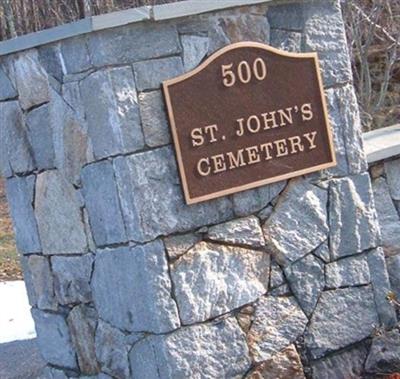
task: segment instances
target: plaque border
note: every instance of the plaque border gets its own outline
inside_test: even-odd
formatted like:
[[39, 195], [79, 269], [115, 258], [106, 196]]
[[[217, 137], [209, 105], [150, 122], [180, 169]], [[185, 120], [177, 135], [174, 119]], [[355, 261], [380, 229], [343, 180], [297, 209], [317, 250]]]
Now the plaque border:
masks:
[[[292, 178], [336, 166], [337, 162], [333, 141], [333, 137], [331, 127], [328, 116], [327, 105], [323, 85], [318, 56], [317, 52], [298, 53], [286, 52], [262, 43], [249, 41], [244, 41], [228, 45], [216, 51], [198, 66], [194, 69], [177, 77], [167, 80], [162, 83], [169, 119], [170, 128], [172, 132], [173, 139], [185, 200], [188, 205], [189, 205], [252, 189], [268, 184]], [[244, 47], [251, 47], [261, 49], [283, 56], [300, 59], [305, 58], [312, 58], [314, 59], [319, 89], [321, 95], [323, 112], [327, 131], [330, 152], [332, 157], [331, 161], [323, 164], [264, 179], [218, 191], [202, 196], [190, 197], [182, 156], [181, 152], [180, 143], [176, 127], [174, 114], [169, 91], [169, 87], [177, 83], [184, 81], [200, 72], [219, 57], [229, 51]]]

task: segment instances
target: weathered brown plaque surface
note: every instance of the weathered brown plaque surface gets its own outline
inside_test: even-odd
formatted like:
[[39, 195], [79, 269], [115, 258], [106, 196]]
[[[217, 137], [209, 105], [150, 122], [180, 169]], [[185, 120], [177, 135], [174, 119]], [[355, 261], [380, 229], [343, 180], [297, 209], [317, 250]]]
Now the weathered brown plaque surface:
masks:
[[336, 162], [317, 57], [316, 53], [297, 54], [284, 52], [260, 43], [243, 42], [227, 46], [214, 54], [193, 71], [163, 83], [164, 91], [185, 198], [188, 204], [203, 201], [334, 166]]

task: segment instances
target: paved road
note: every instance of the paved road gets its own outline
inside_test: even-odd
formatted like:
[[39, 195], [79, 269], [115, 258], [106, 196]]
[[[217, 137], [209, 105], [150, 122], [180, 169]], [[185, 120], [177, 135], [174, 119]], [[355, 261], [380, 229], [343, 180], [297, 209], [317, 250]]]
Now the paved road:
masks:
[[29, 340], [17, 341], [1, 344], [0, 345], [0, 379], [36, 379], [41, 372], [44, 366], [44, 362], [41, 357], [36, 344], [36, 339]]

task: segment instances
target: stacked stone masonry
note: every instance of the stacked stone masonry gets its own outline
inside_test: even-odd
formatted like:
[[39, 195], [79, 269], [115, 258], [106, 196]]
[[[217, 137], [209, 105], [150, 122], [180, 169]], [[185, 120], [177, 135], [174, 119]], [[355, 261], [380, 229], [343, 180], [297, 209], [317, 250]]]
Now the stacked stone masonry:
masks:
[[[0, 58], [1, 173], [7, 180], [7, 191], [41, 352], [48, 365], [43, 374], [45, 378], [234, 378], [338, 378], [372, 377], [383, 370], [399, 371], [399, 334], [394, 296], [400, 297], [400, 206], [399, 161], [388, 162], [374, 172], [372, 188], [362, 146], [361, 133], [339, 1], [296, 2], [272, 3], [242, 7], [154, 23], [137, 23], [80, 36]], [[338, 165], [332, 169], [191, 206], [184, 204], [160, 83], [194, 68], [206, 57], [227, 44], [247, 40], [263, 42], [287, 51], [319, 52]]]

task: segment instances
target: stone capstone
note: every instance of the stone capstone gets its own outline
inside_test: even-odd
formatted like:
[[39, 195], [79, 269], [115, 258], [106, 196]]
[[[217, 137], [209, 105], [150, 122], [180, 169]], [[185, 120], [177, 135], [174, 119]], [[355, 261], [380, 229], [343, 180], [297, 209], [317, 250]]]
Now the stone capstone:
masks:
[[398, 373], [400, 370], [400, 333], [398, 329], [393, 329], [392, 331], [386, 332], [381, 335], [376, 336], [373, 340], [372, 344], [365, 366], [366, 371], [370, 373]]
[[368, 352], [368, 347], [366, 343], [338, 353], [311, 363], [312, 371], [312, 379], [359, 379], [363, 377], [364, 369], [364, 365]]
[[55, 256], [51, 258], [51, 263], [53, 271], [55, 292], [59, 303], [64, 305], [76, 303], [86, 303], [91, 301], [92, 297], [91, 293], [90, 280], [92, 271], [93, 257], [90, 253], [82, 256], [67, 257]]
[[149, 92], [143, 92], [139, 94], [139, 98], [140, 112], [144, 136], [146, 144], [151, 147], [155, 147], [167, 144], [171, 142], [168, 122], [163, 97], [161, 91], [153, 91]]
[[132, 373], [132, 378], [138, 379], [147, 378], [158, 378], [169, 379], [194, 377], [195, 378], [231, 378], [242, 377], [250, 367], [249, 355], [245, 337], [235, 318], [228, 318], [216, 323], [201, 324], [182, 328], [171, 334], [148, 337], [134, 345], [129, 355]]
[[0, 150], [0, 167], [2, 176], [6, 177], [10, 177], [15, 173], [24, 173], [33, 171], [35, 167], [32, 155], [31, 154], [31, 148], [28, 140], [22, 112], [19, 105], [18, 101], [10, 101], [6, 102], [0, 102], [0, 130], [2, 147]]
[[124, 154], [142, 149], [144, 145], [144, 138], [141, 130], [139, 108], [135, 85], [135, 81], [131, 67], [117, 67], [96, 71], [88, 76], [80, 82], [80, 89], [88, 126], [88, 132], [93, 146], [94, 156], [98, 159], [107, 157], [118, 154]]
[[37, 51], [35, 50], [29, 50], [18, 55], [14, 62], [16, 84], [18, 92], [20, 105], [23, 110], [27, 110], [35, 106], [37, 106], [50, 101], [50, 89], [48, 75], [39, 61]]
[[133, 68], [135, 75], [137, 87], [138, 91], [151, 90], [156, 90], [160, 89], [162, 81], [176, 77], [183, 74], [184, 70], [182, 60], [180, 57], [169, 57], [160, 59], [138, 62], [133, 64]]
[[330, 245], [332, 257], [336, 259], [342, 257], [352, 255], [377, 246], [379, 239], [379, 229], [373, 204], [369, 175], [365, 173], [361, 175], [340, 179], [336, 179], [331, 181], [329, 192], [330, 226]]
[[41, 251], [41, 245], [39, 237], [37, 223], [34, 214], [33, 205], [34, 189], [36, 177], [32, 176], [28, 176], [26, 177], [18, 177], [7, 179], [6, 184], [7, 198], [13, 222], [17, 247], [19, 252], [23, 254], [40, 253]]
[[327, 192], [313, 185], [301, 180], [294, 180], [281, 196], [275, 208], [275, 212], [270, 216], [263, 226], [264, 235], [266, 243], [266, 247], [280, 264], [285, 265], [300, 258], [313, 250], [326, 240], [328, 234], [327, 215]]
[[231, 201], [226, 197], [189, 206], [185, 204], [178, 175], [172, 147], [165, 147], [125, 157], [119, 157], [114, 160], [115, 173], [127, 231], [130, 240], [142, 242], [151, 240], [161, 235], [167, 235], [178, 232], [185, 232], [209, 224], [216, 224], [232, 218], [233, 214]]
[[43, 254], [49, 254], [53, 255], [62, 254], [74, 254], [85, 253], [87, 250], [87, 242], [81, 215], [80, 202], [76, 191], [72, 185], [66, 181], [58, 171], [47, 171], [37, 175], [35, 199], [35, 213], [37, 221], [39, 233], [42, 245]]
[[269, 359], [259, 365], [246, 376], [246, 379], [305, 379], [303, 368], [299, 355], [294, 345], [291, 345], [274, 355]]
[[258, 219], [254, 216], [249, 216], [249, 217], [238, 219], [221, 224], [212, 226], [208, 229], [207, 238], [214, 241], [223, 242], [234, 245], [243, 245], [251, 247], [263, 247], [265, 244], [262, 230]]
[[46, 362], [55, 366], [73, 369], [77, 369], [76, 355], [72, 344], [71, 339], [66, 321], [62, 315], [53, 313], [49, 313], [33, 308], [31, 311], [35, 324], [37, 336], [37, 341], [41, 354]]
[[269, 254], [264, 252], [236, 247], [225, 246], [213, 243], [200, 242], [174, 263], [171, 268], [171, 275], [174, 286], [174, 291], [177, 302], [182, 323], [186, 325], [207, 320], [228, 312], [250, 302], [255, 301], [258, 297], [267, 292], [268, 286], [270, 262]]
[[382, 235], [383, 248], [387, 256], [394, 255], [400, 252], [400, 217], [396, 209], [390, 194], [390, 190], [388, 185], [384, 178], [375, 179], [372, 184], [375, 201], [375, 206], [377, 211], [379, 223]]
[[329, 288], [335, 288], [353, 286], [369, 284], [371, 281], [368, 263], [366, 255], [357, 255], [351, 257], [345, 258], [326, 265], [326, 286]]
[[[125, 229], [121, 208], [118, 197], [118, 189], [115, 180], [113, 167], [111, 162], [107, 161], [101, 161], [89, 165], [83, 168], [82, 173], [82, 181], [83, 189], [82, 191], [89, 218], [90, 225], [94, 240], [97, 246], [103, 246], [112, 244], [125, 242], [128, 240]], [[122, 203], [123, 208], [126, 205]]]
[[166, 333], [180, 326], [176, 304], [171, 296], [171, 284], [168, 273], [167, 259], [162, 242], [158, 240], [147, 244], [131, 248], [125, 247], [101, 250], [96, 253], [92, 284], [94, 302], [100, 318], [118, 328], [132, 332]]
[[96, 331], [95, 340], [95, 346], [96, 356], [102, 371], [110, 375], [114, 378], [123, 379], [130, 378], [130, 374], [128, 356], [129, 347], [126, 342], [126, 337], [121, 331], [100, 320], [99, 321]]
[[97, 324], [97, 315], [94, 309], [82, 304], [77, 306], [72, 309], [67, 318], [67, 323], [70, 329], [72, 342], [75, 348], [79, 367], [82, 374], [91, 375], [98, 373], [99, 369], [95, 352], [95, 331]]
[[324, 268], [324, 264], [317, 258], [314, 255], [310, 254], [293, 263], [285, 269], [286, 278], [293, 293], [304, 312], [307, 316], [311, 315], [318, 301], [320, 295], [325, 285]]
[[247, 335], [247, 339], [252, 357], [255, 362], [261, 362], [270, 359], [277, 353], [288, 347], [302, 335], [308, 322], [307, 318], [293, 297], [278, 297], [269, 296], [262, 297], [257, 301], [254, 316], [254, 320]]
[[129, 64], [133, 62], [178, 54], [181, 52], [181, 48], [177, 31], [176, 26], [170, 23], [155, 23], [149, 28], [147, 23], [137, 23], [122, 27], [110, 29], [90, 34], [88, 40], [89, 53], [95, 66], [100, 66], [118, 64]]
[[311, 319], [306, 335], [305, 342], [312, 358], [317, 360], [328, 352], [337, 350], [361, 341], [369, 336], [379, 324], [379, 320], [375, 306], [373, 289], [369, 286], [363, 287], [352, 287], [323, 292]]

